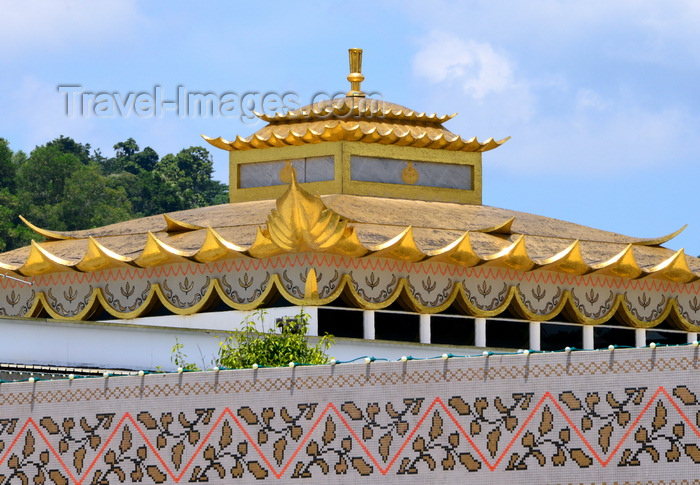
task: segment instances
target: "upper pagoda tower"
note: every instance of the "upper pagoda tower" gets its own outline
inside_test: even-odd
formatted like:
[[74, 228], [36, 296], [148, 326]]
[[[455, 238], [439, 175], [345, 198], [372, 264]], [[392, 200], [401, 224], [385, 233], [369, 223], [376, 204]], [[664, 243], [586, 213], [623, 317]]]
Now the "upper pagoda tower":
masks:
[[479, 142], [476, 138], [465, 140], [444, 128], [442, 124], [455, 116], [420, 113], [403, 106], [367, 97], [361, 88], [362, 49], [350, 49], [350, 73], [347, 78], [352, 87], [345, 97], [317, 103], [277, 115], [255, 114], [269, 124], [250, 136], [229, 141], [222, 138], [203, 137], [212, 145], [230, 152], [230, 202], [236, 202], [279, 198], [291, 180], [291, 171], [295, 170], [297, 180], [310, 192], [318, 194], [344, 194], [472, 204], [482, 204], [482, 152], [498, 147], [507, 140]]

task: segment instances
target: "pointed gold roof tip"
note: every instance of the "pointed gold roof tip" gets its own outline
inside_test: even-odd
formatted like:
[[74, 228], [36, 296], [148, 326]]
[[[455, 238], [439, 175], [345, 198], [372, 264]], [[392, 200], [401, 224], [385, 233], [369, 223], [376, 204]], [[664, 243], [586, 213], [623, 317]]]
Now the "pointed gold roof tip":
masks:
[[506, 235], [513, 234], [511, 229], [512, 225], [515, 220], [515, 215], [504, 222], [500, 224], [482, 229], [478, 229], [473, 232], [477, 232], [491, 234], [502, 234]]
[[401, 260], [401, 261], [416, 262], [425, 258], [424, 253], [420, 251], [415, 242], [413, 235], [413, 228], [410, 226], [393, 238], [377, 246], [369, 248], [371, 253], [367, 256], [373, 256]]
[[76, 239], [69, 235], [59, 232], [52, 231], [40, 228], [31, 223], [25, 218], [21, 215], [19, 215], [20, 220], [28, 227], [33, 231], [38, 234], [44, 237], [48, 240], [63, 240]]
[[48, 273], [74, 271], [75, 263], [58, 257], [50, 253], [32, 239], [30, 247], [30, 252], [24, 264], [19, 268], [19, 272], [25, 276], [35, 276]]
[[361, 74], [362, 66], [362, 49], [356, 48], [351, 48], [349, 51], [350, 74], [347, 76], [347, 80], [351, 83], [351, 89], [347, 94], [348, 97], [365, 97], [365, 93], [361, 91], [361, 83], [366, 78]]
[[120, 267], [129, 267], [134, 266], [131, 259], [120, 255], [110, 250], [103, 246], [93, 237], [89, 235], [88, 240], [88, 248], [82, 259], [76, 264], [76, 268], [83, 272], [91, 272]]
[[185, 252], [172, 247], [162, 242], [150, 231], [148, 231], [146, 244], [141, 254], [133, 262], [141, 267], [151, 267], [184, 262], [189, 261], [189, 255]]
[[552, 257], [539, 262], [540, 268], [538, 269], [559, 272], [575, 275], [582, 275], [588, 273], [592, 268], [584, 262], [580, 248], [580, 241], [577, 239], [567, 248]]
[[467, 267], [472, 267], [482, 263], [484, 260], [477, 255], [471, 244], [469, 231], [467, 231], [455, 241], [444, 248], [426, 253], [429, 257], [429, 262], [442, 262]]
[[645, 239], [633, 242], [632, 245], [649, 246], [659, 246], [669, 241], [674, 238], [680, 234], [686, 229], [688, 225], [687, 224], [682, 227], [676, 231], [665, 236], [659, 238], [651, 239]]
[[507, 267], [519, 271], [528, 271], [534, 268], [536, 265], [528, 255], [525, 244], [525, 235], [519, 235], [515, 241], [511, 245], [492, 255], [485, 257], [485, 265], [503, 267]]
[[634, 257], [632, 244], [628, 244], [622, 251], [608, 261], [592, 265], [590, 266], [596, 274], [614, 276], [629, 279], [635, 279], [642, 275], [643, 271], [637, 263]]
[[166, 224], [166, 233], [176, 232], [180, 232], [198, 230], [204, 229], [204, 227], [179, 221], [171, 217], [166, 214], [163, 214]]
[[199, 250], [194, 254], [193, 258], [200, 263], [206, 263], [222, 259], [237, 258], [248, 258], [244, 253], [246, 249], [227, 241], [218, 234], [215, 230], [208, 226], [206, 230], [205, 240]]
[[669, 258], [661, 263], [653, 267], [648, 270], [648, 278], [662, 279], [683, 284], [699, 279], [690, 269], [686, 260], [684, 249], [680, 249]]

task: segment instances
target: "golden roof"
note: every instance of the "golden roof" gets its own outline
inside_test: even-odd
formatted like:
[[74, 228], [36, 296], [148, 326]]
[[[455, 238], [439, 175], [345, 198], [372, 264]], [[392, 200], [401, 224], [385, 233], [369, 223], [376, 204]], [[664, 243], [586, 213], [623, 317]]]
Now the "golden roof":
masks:
[[368, 97], [360, 89], [360, 83], [365, 79], [361, 72], [362, 49], [350, 49], [350, 73], [347, 80], [351, 82], [351, 90], [346, 97], [322, 101], [288, 112], [278, 112], [274, 115], [255, 113], [261, 120], [268, 122], [267, 126], [248, 137], [237, 136], [232, 142], [221, 137], [213, 138], [202, 135], [205, 140], [217, 148], [229, 151], [241, 151], [254, 149], [322, 143], [326, 141], [358, 141], [368, 143], [473, 152], [482, 152], [497, 148], [510, 137], [495, 142], [492, 138], [480, 143], [476, 137], [466, 140], [444, 128], [442, 124], [457, 115], [440, 115], [414, 111], [403, 106]]
[[480, 143], [476, 137], [466, 140], [444, 128], [441, 124], [455, 116], [419, 113], [399, 105], [363, 98], [346, 97], [314, 104], [293, 111], [272, 116], [258, 114], [259, 118], [270, 123], [249, 137], [236, 136], [232, 142], [221, 137], [213, 138], [202, 135], [205, 140], [215, 147], [229, 151], [240, 151], [254, 149], [321, 143], [327, 141], [356, 141], [368, 143], [473, 152], [483, 152], [496, 148], [510, 138], [496, 141], [492, 138]]
[[57, 232], [29, 226], [48, 241], [0, 254], [0, 270], [28, 277], [64, 271], [92, 272], [121, 266], [150, 267], [186, 261], [207, 262], [230, 258], [263, 258], [286, 253], [311, 252], [338, 254], [355, 257], [383, 257], [411, 262], [426, 261], [443, 262], [467, 267], [485, 265], [526, 271], [543, 270], [579, 275], [593, 273], [631, 279], [650, 277], [686, 283], [700, 278], [700, 260], [659, 246], [681, 232], [654, 239], [635, 238], [535, 215], [485, 206], [344, 195], [312, 196], [293, 180], [285, 194], [279, 199], [228, 204], [149, 217], [82, 231]]

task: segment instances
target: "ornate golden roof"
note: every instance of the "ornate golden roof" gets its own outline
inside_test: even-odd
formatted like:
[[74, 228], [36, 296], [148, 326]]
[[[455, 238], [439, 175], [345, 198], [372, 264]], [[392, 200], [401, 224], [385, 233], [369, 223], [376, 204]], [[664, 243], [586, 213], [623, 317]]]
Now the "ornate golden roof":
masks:
[[681, 231], [653, 239], [634, 238], [543, 217], [484, 206], [340, 195], [317, 197], [307, 193], [294, 179], [286, 192], [279, 200], [229, 204], [140, 219], [84, 231], [62, 232], [49, 231], [28, 225], [49, 241], [0, 254], [0, 269], [25, 276], [68, 271], [91, 272], [120, 266], [151, 267], [183, 261], [208, 262], [231, 258], [264, 258], [281, 254], [305, 252], [327, 253], [355, 257], [383, 257], [411, 262], [424, 261], [444, 262], [468, 267], [482, 265], [529, 271], [540, 269], [576, 275], [592, 273], [631, 279], [650, 277], [686, 283], [700, 278], [700, 260], [660, 247]]
[[359, 89], [364, 77], [361, 73], [362, 49], [350, 49], [350, 72], [351, 91], [343, 98], [322, 101], [288, 112], [278, 112], [274, 115], [254, 113], [262, 120], [270, 124], [248, 137], [237, 136], [232, 142], [221, 137], [213, 138], [202, 135], [204, 139], [215, 147], [229, 151], [240, 151], [264, 148], [313, 144], [329, 141], [358, 141], [368, 143], [473, 152], [482, 152], [497, 148], [510, 137], [495, 142], [492, 138], [480, 143], [476, 137], [466, 140], [444, 128], [442, 124], [457, 115], [427, 114], [379, 99], [369, 98]]
[[[229, 151], [239, 151], [255, 149], [320, 143], [327, 141], [358, 141], [368, 143], [473, 152], [482, 152], [495, 149], [510, 138], [496, 141], [492, 138], [480, 143], [476, 137], [466, 140], [444, 128], [441, 124], [455, 116], [419, 113], [404, 107], [379, 101], [374, 108], [371, 102], [363, 103], [354, 98], [341, 98], [333, 101], [314, 104], [291, 112], [269, 116], [260, 114], [257, 116], [270, 123], [249, 137], [236, 137], [232, 142], [221, 137], [213, 138], [202, 135], [205, 140], [215, 147]], [[363, 97], [363, 101], [371, 101]]]
[[[173, 313], [192, 314], [222, 302], [238, 310], [256, 309], [281, 296], [296, 305], [326, 305], [339, 298], [364, 309], [382, 309], [397, 301], [414, 312], [437, 313], [451, 306], [472, 316], [491, 317], [506, 311], [532, 321], [545, 321], [561, 314], [579, 323], [598, 324], [615, 317], [634, 327], [651, 328], [669, 319], [677, 328], [700, 332], [700, 259], [661, 247], [684, 229], [653, 239], [635, 238], [536, 215], [481, 205], [481, 153], [505, 142], [464, 140], [441, 127], [452, 116], [418, 113], [403, 107], [366, 98], [361, 89], [360, 52], [351, 52], [351, 89], [346, 97], [274, 116], [258, 115], [269, 124], [249, 138], [207, 139], [212, 145], [231, 151], [231, 189], [239, 202], [148, 217], [88, 230], [59, 233], [24, 222], [47, 241], [0, 254], [0, 272], [29, 280], [37, 286], [16, 290], [17, 281], [4, 282], [0, 315], [29, 316], [48, 314], [55, 318], [90, 318], [103, 310], [118, 318], [140, 318], [160, 304]], [[379, 164], [388, 160], [401, 170], [401, 180], [353, 178], [353, 157], [359, 155]], [[333, 162], [331, 172], [300, 186], [291, 159], [304, 164]], [[449, 187], [442, 182], [452, 165], [471, 169], [470, 185]], [[416, 168], [430, 164], [438, 175], [419, 184]], [[239, 185], [240, 167], [253, 169], [255, 185]], [[275, 150], [235, 152], [259, 148], [279, 148]]]

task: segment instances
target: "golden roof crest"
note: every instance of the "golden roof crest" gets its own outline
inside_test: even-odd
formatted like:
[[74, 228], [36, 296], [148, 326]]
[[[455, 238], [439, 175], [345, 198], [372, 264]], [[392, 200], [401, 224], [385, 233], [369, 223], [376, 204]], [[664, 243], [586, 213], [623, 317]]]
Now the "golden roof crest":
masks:
[[367, 252], [358, 239], [353, 228], [347, 226], [347, 221], [325, 206], [319, 197], [315, 197], [300, 187], [296, 178], [296, 171], [290, 166], [291, 182], [287, 191], [276, 202], [277, 210], [272, 210], [268, 218], [266, 229], [259, 229], [255, 242], [249, 252], [256, 257], [263, 257], [282, 252], [303, 252], [310, 251], [333, 252], [360, 257]]

